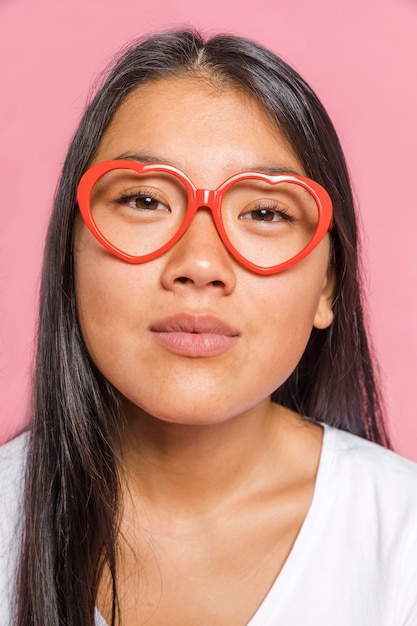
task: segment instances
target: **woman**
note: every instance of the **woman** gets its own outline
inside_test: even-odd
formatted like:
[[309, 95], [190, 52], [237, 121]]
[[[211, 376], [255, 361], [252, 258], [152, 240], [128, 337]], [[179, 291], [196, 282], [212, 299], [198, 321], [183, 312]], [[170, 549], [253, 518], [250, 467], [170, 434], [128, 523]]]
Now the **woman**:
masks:
[[52, 625], [270, 624], [407, 625], [417, 624], [417, 542], [416, 467], [375, 443], [389, 446], [363, 320], [358, 269], [356, 222], [348, 176], [337, 136], [323, 108], [305, 82], [281, 60], [258, 45], [230, 35], [206, 41], [193, 32], [168, 32], [151, 37], [130, 48], [112, 69], [84, 115], [65, 162], [49, 230], [43, 274], [33, 415], [30, 432], [5, 446], [1, 452], [2, 510], [2, 623]]

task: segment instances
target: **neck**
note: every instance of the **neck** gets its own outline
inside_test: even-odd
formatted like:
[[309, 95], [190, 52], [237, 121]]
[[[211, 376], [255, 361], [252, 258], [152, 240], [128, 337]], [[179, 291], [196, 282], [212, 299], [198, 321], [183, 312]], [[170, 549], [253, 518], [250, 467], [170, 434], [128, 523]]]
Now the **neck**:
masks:
[[128, 488], [131, 493], [138, 494], [154, 507], [180, 506], [182, 511], [201, 509], [211, 509], [215, 503], [237, 497], [241, 490], [247, 491], [249, 485], [256, 489], [259, 481], [264, 481], [268, 466], [283, 463], [286, 455], [284, 441], [288, 423], [296, 418], [283, 408], [271, 403], [268, 399], [249, 411], [220, 423], [205, 425], [186, 425], [159, 420], [136, 410], [127, 410], [127, 425], [123, 434], [121, 463]]

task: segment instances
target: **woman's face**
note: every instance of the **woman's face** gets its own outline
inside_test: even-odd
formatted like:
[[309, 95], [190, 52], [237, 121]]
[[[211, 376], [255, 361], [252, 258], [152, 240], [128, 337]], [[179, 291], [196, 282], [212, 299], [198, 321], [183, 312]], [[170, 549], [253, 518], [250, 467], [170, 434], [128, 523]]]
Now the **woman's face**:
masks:
[[[331, 280], [328, 276], [329, 241], [327, 236], [307, 258], [280, 274], [264, 277], [245, 269], [228, 252], [220, 239], [208, 209], [200, 209], [184, 236], [163, 256], [138, 266], [125, 263], [109, 253], [99, 244], [79, 218], [76, 233], [76, 285], [79, 316], [83, 336], [90, 355], [100, 371], [128, 401], [125, 405], [166, 421], [188, 424], [217, 423], [258, 407], [294, 370], [304, 350], [313, 326], [324, 328], [331, 324]], [[139, 88], [123, 102], [100, 144], [93, 163], [132, 155], [144, 155], [152, 160], [173, 165], [182, 170], [199, 188], [214, 189], [234, 173], [262, 168], [284, 168], [304, 174], [301, 166], [284, 137], [270, 122], [258, 105], [246, 95], [232, 88], [217, 88], [208, 83], [189, 78], [160, 79]]]

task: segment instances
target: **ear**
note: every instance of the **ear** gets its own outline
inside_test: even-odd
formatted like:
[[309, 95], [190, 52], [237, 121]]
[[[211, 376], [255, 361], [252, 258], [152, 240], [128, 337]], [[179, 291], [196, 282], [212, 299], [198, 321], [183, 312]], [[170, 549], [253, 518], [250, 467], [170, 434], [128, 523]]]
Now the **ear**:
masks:
[[314, 318], [313, 326], [318, 329], [324, 329], [330, 326], [334, 318], [334, 314], [332, 309], [334, 293], [336, 281], [335, 268], [329, 267], [327, 274], [324, 280], [316, 312]]

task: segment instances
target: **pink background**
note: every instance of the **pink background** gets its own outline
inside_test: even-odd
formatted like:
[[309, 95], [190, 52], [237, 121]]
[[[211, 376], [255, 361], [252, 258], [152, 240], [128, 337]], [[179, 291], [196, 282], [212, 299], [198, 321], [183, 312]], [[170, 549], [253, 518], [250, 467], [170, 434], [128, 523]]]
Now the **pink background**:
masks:
[[194, 25], [207, 33], [225, 31], [248, 36], [270, 47], [297, 68], [318, 93], [337, 127], [347, 156], [362, 213], [370, 320], [388, 402], [391, 429], [398, 452], [417, 460], [417, 422], [415, 405], [417, 337], [417, 217], [416, 158], [417, 140], [417, 0], [258, 0], [254, 2], [177, 0], [72, 0], [66, 3], [53, 0], [0, 0], [0, 60], [1, 68], [0, 131], [0, 441], [7, 439], [24, 423], [33, 350], [36, 303], [43, 240], [54, 188], [70, 137], [82, 112], [86, 97], [97, 74], [125, 42], [140, 34], [178, 25]]

